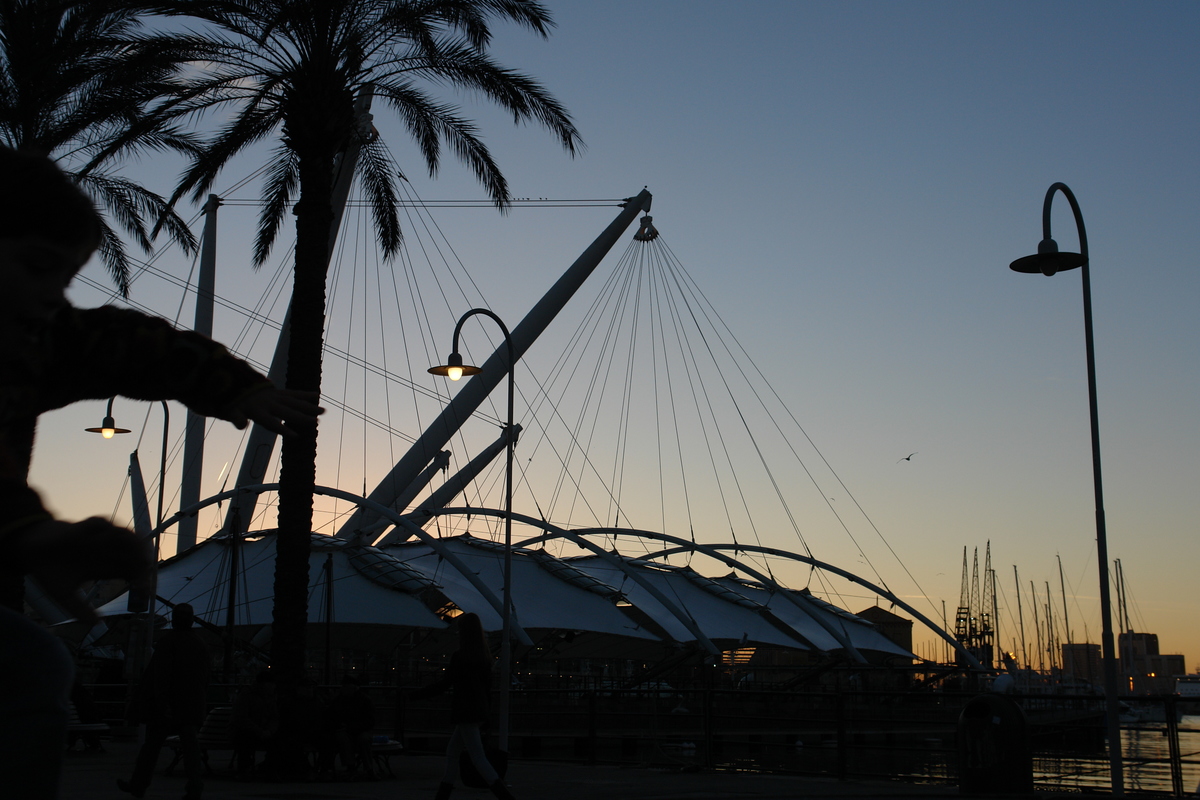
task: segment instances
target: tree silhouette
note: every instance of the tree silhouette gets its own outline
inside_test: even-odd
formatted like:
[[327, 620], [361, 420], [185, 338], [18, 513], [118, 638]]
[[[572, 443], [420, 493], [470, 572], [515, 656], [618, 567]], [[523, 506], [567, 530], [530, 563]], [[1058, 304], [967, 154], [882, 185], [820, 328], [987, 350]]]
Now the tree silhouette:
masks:
[[155, 112], [166, 107], [158, 101], [178, 90], [177, 77], [185, 64], [203, 56], [207, 44], [193, 37], [143, 33], [140, 13], [129, 3], [68, 0], [3, 0], [0, 4], [0, 141], [12, 147], [49, 155], [89, 193], [101, 211], [103, 226], [99, 254], [123, 296], [129, 294], [130, 262], [121, 236], [122, 232], [148, 253], [153, 249], [148, 225], [164, 227], [171, 238], [190, 253], [197, 243], [188, 228], [161, 196], [114, 171], [123, 160], [148, 153], [167, 151], [196, 152], [196, 139], [168, 115]]
[[[266, 259], [289, 210], [295, 214], [296, 238], [287, 387], [319, 392], [334, 164], [337, 154], [354, 140], [362, 146], [356, 175], [370, 200], [377, 237], [386, 257], [396, 254], [402, 236], [395, 205], [398, 170], [382, 144], [354, 118], [355, 97], [364, 90], [372, 90], [377, 103], [394, 113], [417, 143], [429, 174], [437, 174], [443, 145], [472, 169], [499, 209], [510, 201], [506, 180], [472, 124], [455, 106], [435, 99], [434, 91], [442, 86], [468, 90], [511, 113], [515, 123], [531, 121], [542, 125], [573, 155], [581, 143], [567, 112], [537, 81], [497, 64], [488, 54], [492, 21], [513, 22], [545, 37], [553, 24], [547, 11], [533, 0], [179, 0], [153, 4], [162, 14], [185, 15], [208, 24], [201, 33], [216, 43], [210, 65], [193, 81], [176, 111], [233, 108], [226, 124], [198, 151], [172, 199], [190, 193], [197, 201], [207, 193], [225, 163], [254, 143], [279, 136], [266, 175], [255, 252], [256, 266]], [[282, 442], [271, 661], [285, 686], [298, 680], [303, 667], [316, 443], [316, 428]]]

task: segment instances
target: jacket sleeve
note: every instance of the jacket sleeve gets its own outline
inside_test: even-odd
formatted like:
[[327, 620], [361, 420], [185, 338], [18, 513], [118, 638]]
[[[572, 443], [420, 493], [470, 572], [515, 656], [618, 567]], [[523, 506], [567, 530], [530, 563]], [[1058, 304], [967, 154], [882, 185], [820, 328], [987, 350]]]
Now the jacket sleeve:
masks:
[[0, 522], [0, 561], [6, 569], [18, 574], [24, 574], [26, 567], [19, 555], [18, 537], [32, 524], [48, 520], [52, 518], [43, 506], [37, 493], [22, 481], [4, 477], [0, 482], [0, 507], [5, 510]]
[[236, 402], [248, 394], [271, 385], [269, 380], [215, 341], [194, 332], [175, 329], [168, 321], [126, 309], [109, 306], [91, 309], [66, 309], [57, 316], [51, 345], [53, 352], [52, 371], [44, 377], [40, 410], [56, 409], [82, 399], [100, 399], [118, 394], [140, 400], [178, 400], [200, 414], [229, 420]]

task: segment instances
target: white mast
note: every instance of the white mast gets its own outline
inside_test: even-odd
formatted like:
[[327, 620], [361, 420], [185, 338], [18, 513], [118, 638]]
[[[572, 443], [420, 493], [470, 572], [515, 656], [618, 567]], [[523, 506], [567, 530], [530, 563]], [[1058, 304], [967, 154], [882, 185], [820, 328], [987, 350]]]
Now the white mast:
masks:
[[[217, 220], [217, 213], [221, 200], [216, 194], [210, 194], [204, 207], [205, 221], [202, 240], [193, 331], [210, 338], [213, 333]], [[205, 417], [188, 408], [186, 418], [183, 471], [179, 509], [189, 508], [200, 501], [204, 448]], [[177, 553], [181, 553], [196, 545], [198, 520], [196, 514], [180, 519], [177, 530]]]

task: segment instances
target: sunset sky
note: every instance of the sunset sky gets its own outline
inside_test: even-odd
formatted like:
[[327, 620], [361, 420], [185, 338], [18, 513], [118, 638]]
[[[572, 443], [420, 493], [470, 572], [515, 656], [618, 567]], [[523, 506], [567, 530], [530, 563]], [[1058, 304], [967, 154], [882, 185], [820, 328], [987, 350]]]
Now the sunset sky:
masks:
[[[1194, 575], [1200, 552], [1200, 264], [1200, 148], [1200, 7], [1193, 3], [713, 2], [548, 1], [559, 27], [546, 42], [514, 29], [500, 29], [494, 49], [501, 62], [539, 78], [572, 112], [588, 148], [572, 160], [546, 135], [462, 97], [520, 198], [627, 198], [647, 186], [654, 195], [653, 218], [665, 241], [813, 441], [837, 478], [791, 508], [815, 557], [855, 569], [862, 550], [891, 588], [927, 613], [958, 603], [963, 549], [990, 547], [1000, 589], [1002, 643], [1011, 648], [1015, 564], [1024, 588], [1059, 592], [1057, 556], [1062, 560], [1074, 639], [1099, 641], [1095, 534], [1079, 272], [1047, 278], [1010, 272], [1008, 263], [1037, 249], [1046, 188], [1061, 180], [1079, 197], [1091, 248], [1098, 392], [1110, 556], [1122, 559], [1135, 628], [1158, 633], [1163, 652], [1184, 653], [1191, 671], [1200, 660]], [[616, 212], [616, 208], [556, 209], [516, 207], [506, 215], [461, 207], [433, 212], [488, 304], [512, 326]], [[44, 416], [31, 480], [64, 517], [130, 512], [121, 491], [128, 449], [80, 432], [104, 415], [101, 401]], [[220, 295], [254, 307], [274, 268], [251, 272], [247, 255], [255, 208], [222, 208]], [[375, 118], [417, 195], [426, 200], [483, 198], [470, 173], [448, 158], [432, 182], [385, 111]], [[527, 431], [535, 429], [533, 375], [545, 375], [588, 304], [581, 297], [531, 355], [517, 414]], [[157, 473], [160, 410], [118, 398], [115, 412], [139, 434], [142, 467]], [[181, 293], [151, 276], [135, 282], [133, 298], [174, 319]], [[179, 163], [132, 164], [129, 171], [168, 193]], [[344, 488], [355, 492], [382, 476], [359, 452], [359, 474], [339, 460]], [[256, 166], [252, 156], [229, 170], [217, 193], [253, 200], [256, 188], [230, 189]], [[1063, 250], [1078, 247], [1069, 207], [1055, 200], [1054, 234]], [[445, 351], [462, 301], [437, 318], [428, 349]], [[870, 520], [852, 523], [855, 546], [828, 512], [858, 504]], [[226, 456], [213, 452], [206, 461], [206, 492], [217, 490]], [[156, 265], [186, 279], [191, 260], [167, 251]], [[763, 544], [800, 550], [792, 532], [758, 531]], [[240, 323], [220, 312], [217, 337], [234, 345]], [[86, 280], [72, 290], [79, 306], [105, 302]], [[483, 356], [495, 331], [476, 326], [465, 334]], [[517, 494], [517, 509], [536, 516], [535, 488]], [[517, 452], [531, 471], [537, 464], [532, 437]], [[93, 262], [83, 276], [107, 286], [103, 270]], [[597, 273], [608, 275], [632, 229]], [[417, 421], [395, 419], [390, 424], [416, 436]], [[172, 429], [182, 430], [183, 409], [172, 405]], [[865, 594], [844, 599], [848, 607], [875, 602]], [[321, 435], [342, 424], [332, 411]], [[410, 351], [414, 368], [433, 356]]]

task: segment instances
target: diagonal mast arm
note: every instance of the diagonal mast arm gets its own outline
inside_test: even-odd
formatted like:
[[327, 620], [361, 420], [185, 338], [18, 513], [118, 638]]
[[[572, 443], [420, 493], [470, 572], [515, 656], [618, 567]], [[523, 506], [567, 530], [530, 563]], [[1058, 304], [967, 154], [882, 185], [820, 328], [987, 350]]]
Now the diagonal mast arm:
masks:
[[[377, 498], [408, 486], [437, 452], [447, 445], [461, 426], [478, 408], [491, 392], [507, 375], [507, 346], [503, 343], [484, 364], [481, 372], [470, 379], [410, 448], [368, 498], [384, 505], [390, 505], [391, 497]], [[519, 360], [570, 299], [641, 211], [649, 213], [652, 197], [648, 190], [644, 189], [637, 196], [626, 200], [620, 213], [566, 271], [511, 332], [514, 358]], [[340, 538], [356, 540], [372, 522], [360, 508], [336, 535]]]

